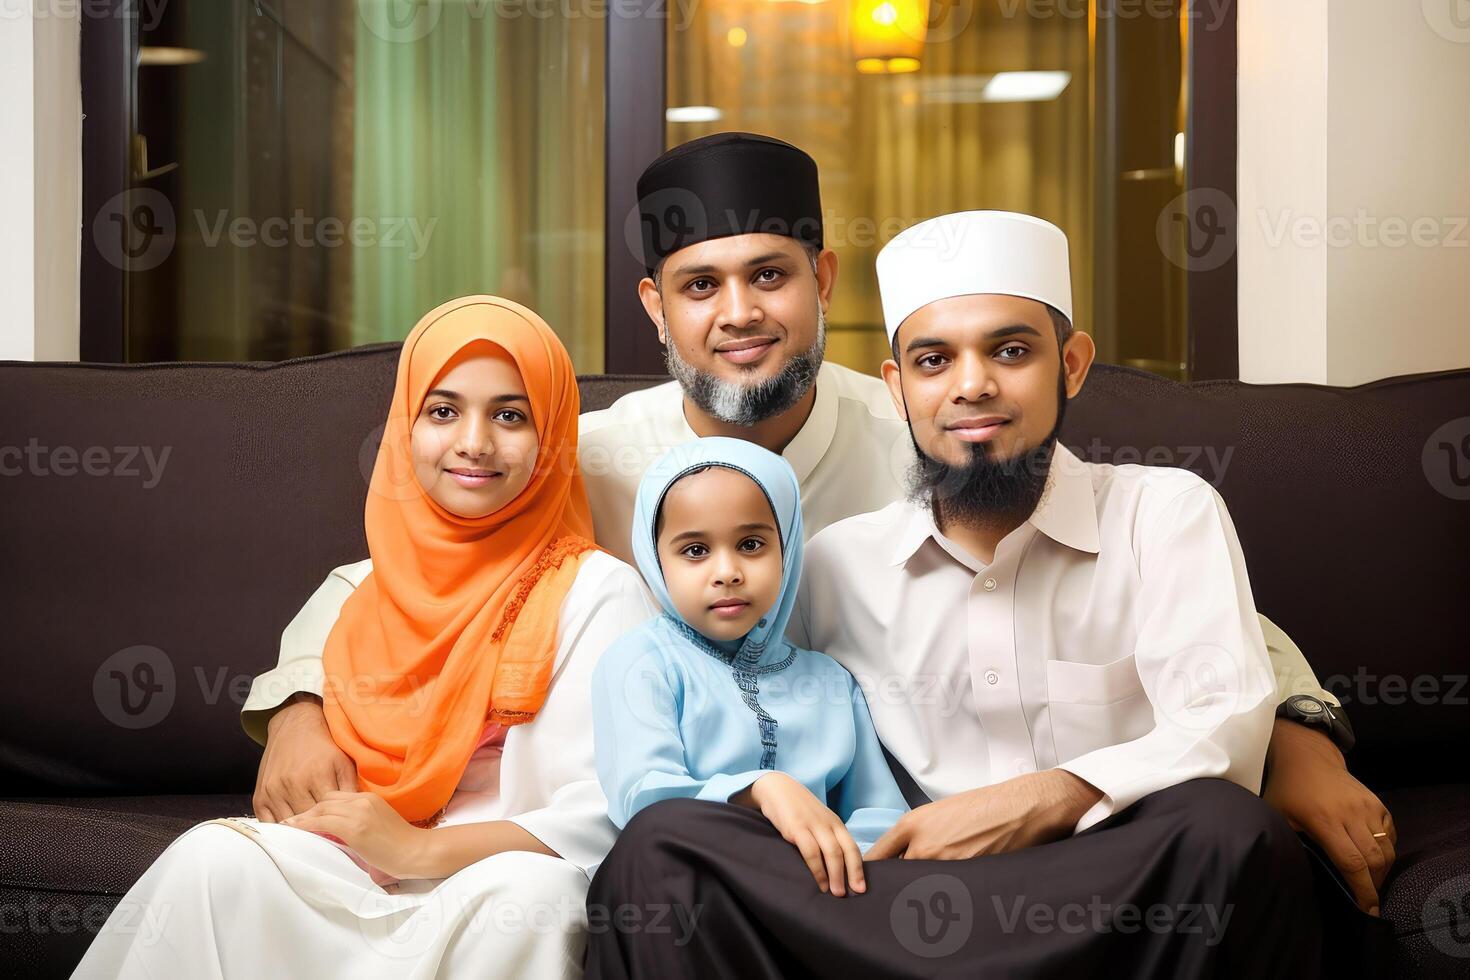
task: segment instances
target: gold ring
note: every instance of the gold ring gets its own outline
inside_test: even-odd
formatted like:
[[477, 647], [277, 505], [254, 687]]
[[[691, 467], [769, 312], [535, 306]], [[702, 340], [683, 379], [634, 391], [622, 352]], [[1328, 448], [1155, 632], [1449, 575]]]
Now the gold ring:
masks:
[[1388, 836], [1387, 832], [1377, 832], [1371, 835], [1375, 838], [1384, 838]]

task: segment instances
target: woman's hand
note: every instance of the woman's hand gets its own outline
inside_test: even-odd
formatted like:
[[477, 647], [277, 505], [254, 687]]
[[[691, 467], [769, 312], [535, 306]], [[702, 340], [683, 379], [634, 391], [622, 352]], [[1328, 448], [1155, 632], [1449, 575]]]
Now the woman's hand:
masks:
[[1325, 734], [1283, 718], [1276, 720], [1270, 747], [1270, 758], [1263, 798], [1287, 819], [1290, 826], [1315, 840], [1344, 876], [1359, 906], [1370, 915], [1379, 915], [1379, 892], [1394, 861], [1397, 833], [1392, 818], [1378, 797], [1348, 772], [1341, 752]]
[[252, 802], [257, 818], [263, 822], [279, 822], [292, 815], [306, 811], [329, 792], [358, 790], [358, 780], [354, 762], [333, 741], [325, 719], [320, 699], [310, 695], [299, 695], [273, 715], [268, 724], [266, 744], [258, 772], [257, 784]]
[[329, 791], [322, 800], [305, 811], [281, 821], [284, 825], [304, 830], [331, 834], [353, 849], [368, 863], [400, 879], [424, 877], [420, 872], [425, 865], [431, 831], [411, 824], [376, 793]]
[[837, 815], [803, 785], [785, 773], [773, 772], [760, 778], [734, 800], [758, 809], [782, 835], [785, 840], [797, 847], [812, 873], [821, 891], [839, 897], [845, 896], [848, 883], [857, 894], [865, 891], [862, 856], [848, 829]]

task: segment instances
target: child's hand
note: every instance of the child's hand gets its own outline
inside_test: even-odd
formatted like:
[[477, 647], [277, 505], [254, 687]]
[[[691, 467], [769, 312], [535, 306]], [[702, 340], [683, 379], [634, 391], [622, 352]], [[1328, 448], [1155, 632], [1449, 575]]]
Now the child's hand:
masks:
[[841, 897], [845, 895], [847, 882], [857, 894], [865, 891], [862, 856], [848, 829], [837, 815], [803, 785], [785, 773], [773, 772], [753, 782], [748, 792], [751, 801], [782, 835], [785, 840], [797, 847], [822, 891]]
[[323, 799], [305, 811], [280, 821], [288, 827], [334, 835], [370, 864], [400, 879], [417, 877], [418, 863], [429, 831], [409, 823], [389, 804], [375, 793], [333, 791], [325, 794]]

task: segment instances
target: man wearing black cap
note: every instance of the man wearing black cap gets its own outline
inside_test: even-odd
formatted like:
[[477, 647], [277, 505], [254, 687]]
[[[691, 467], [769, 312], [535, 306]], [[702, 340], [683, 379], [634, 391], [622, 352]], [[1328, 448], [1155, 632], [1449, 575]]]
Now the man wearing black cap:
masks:
[[641, 300], [659, 334], [673, 382], [625, 396], [608, 409], [582, 416], [579, 455], [587, 482], [598, 543], [629, 562], [633, 499], [642, 473], [667, 450], [697, 437], [721, 435], [747, 439], [785, 457], [801, 480], [803, 516], [810, 533], [844, 517], [881, 507], [902, 495], [903, 478], [913, 459], [911, 445], [881, 380], [824, 361], [825, 320], [837, 274], [837, 253], [825, 248], [817, 166], [807, 153], [781, 140], [744, 133], [720, 133], [670, 149], [647, 168], [638, 183], [641, 244], [648, 275], [638, 285]]

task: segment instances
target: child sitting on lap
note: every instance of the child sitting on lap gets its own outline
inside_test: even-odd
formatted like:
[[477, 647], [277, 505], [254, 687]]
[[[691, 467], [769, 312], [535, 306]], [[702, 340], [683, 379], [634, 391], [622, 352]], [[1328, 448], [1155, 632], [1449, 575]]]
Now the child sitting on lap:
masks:
[[908, 808], [888, 767], [860, 688], [844, 668], [823, 653], [793, 647], [783, 636], [796, 602], [803, 546], [798, 480], [786, 460], [745, 440], [715, 437], [696, 440], [672, 450], [647, 472], [637, 492], [632, 546], [640, 570], [662, 606], [663, 614], [624, 635], [601, 657], [593, 675], [593, 722], [597, 769], [613, 822], [622, 828], [642, 808], [672, 797], [727, 802], [758, 809], [802, 855], [821, 890], [839, 896], [865, 890], [861, 856]]

